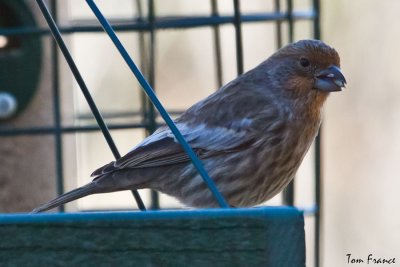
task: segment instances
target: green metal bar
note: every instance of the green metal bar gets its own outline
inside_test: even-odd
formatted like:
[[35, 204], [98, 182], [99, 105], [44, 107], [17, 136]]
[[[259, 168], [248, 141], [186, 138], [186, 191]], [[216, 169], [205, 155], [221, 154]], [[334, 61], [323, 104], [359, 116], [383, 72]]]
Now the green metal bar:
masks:
[[[235, 16], [227, 16], [221, 15], [217, 17], [203, 16], [170, 16], [158, 17], [158, 18], [154, 25], [155, 29], [190, 29], [196, 27], [206, 27], [216, 25], [235, 24]], [[240, 19], [242, 23], [273, 22], [277, 21], [287, 21], [288, 13], [260, 13], [242, 14]], [[149, 22], [138, 19], [132, 20], [123, 20], [111, 21], [115, 31], [149, 31], [151, 26]], [[102, 32], [102, 28], [96, 25], [92, 25], [94, 21], [90, 20], [91, 21], [79, 21], [80, 24], [87, 23], [86, 25], [61, 26], [58, 30], [62, 33], [68, 34], [94, 32]], [[31, 34], [40, 35], [48, 35], [52, 33], [46, 28], [28, 27], [18, 28], [4, 28], [0, 29], [0, 35], [27, 35]], [[297, 12], [293, 12], [292, 16], [293, 20], [312, 20], [315, 15], [312, 11], [299, 11]]]
[[[155, 89], [155, 33], [154, 24], [155, 20], [154, 9], [154, 1], [148, 1], [148, 12], [147, 19], [152, 27], [150, 32], [146, 37], [144, 31], [139, 33], [139, 44], [141, 68], [150, 85]], [[158, 126], [157, 121], [157, 117], [158, 115], [150, 101], [146, 96], [145, 92], [142, 89], [140, 94], [141, 100], [141, 108], [142, 120], [145, 127], [146, 135], [148, 136], [154, 132]], [[159, 195], [157, 191], [151, 190], [150, 193], [150, 209], [156, 210], [160, 208], [159, 199]], [[143, 8], [140, 0], [136, 0], [136, 4], [139, 18], [144, 21], [145, 17], [143, 13]], [[145, 41], [149, 41], [150, 45]], [[144, 38], [149, 37], [148, 39]]]
[[[0, 136], [28, 135], [55, 134], [57, 130], [55, 127], [23, 127], [19, 128], [6, 128], [0, 129]], [[71, 133], [94, 132], [100, 132], [99, 126], [97, 124], [95, 125], [71, 126], [62, 126], [58, 129], [63, 133]], [[108, 127], [109, 130], [119, 130], [132, 129], [145, 128], [147, 124], [139, 123], [123, 124], [109, 124]], [[158, 126], [165, 125], [163, 124], [158, 124]]]
[[[142, 106], [139, 111], [106, 111], [102, 112], [103, 118], [108, 119], [124, 118], [133, 117], [139, 117], [138, 119], [142, 117], [143, 113]], [[77, 117], [80, 120], [93, 120], [94, 118], [93, 114], [89, 113], [81, 113], [83, 114], [78, 114]], [[182, 114], [185, 110], [175, 110], [169, 109], [169, 113], [173, 116], [177, 116]], [[156, 111], [156, 115], [158, 118], [159, 114], [157, 111]], [[142, 65], [146, 68], [143, 63]]]
[[288, 35], [289, 41], [290, 43], [294, 41], [294, 22], [293, 5], [293, 0], [287, 0], [287, 12], [288, 30]]
[[238, 75], [240, 75], [244, 72], [243, 51], [242, 31], [241, 29], [242, 17], [240, 9], [240, 0], [233, 0], [234, 10], [234, 22], [235, 32], [236, 52], [237, 72]]
[[[288, 39], [291, 44], [294, 40], [294, 29], [293, 8], [293, 1], [291, 0], [287, 0], [287, 10], [288, 30]], [[285, 205], [294, 206], [295, 202], [295, 179], [293, 179], [288, 185], [283, 192], [283, 200]]]
[[[148, 57], [148, 46], [146, 40], [146, 36], [147, 32], [141, 31], [140, 30], [139, 35], [138, 41], [139, 45], [141, 70], [143, 70], [144, 75], [148, 78], [150, 69]], [[140, 89], [139, 95], [140, 93], [140, 109], [141, 121], [144, 127], [143, 127], [147, 136], [149, 135], [148, 131], [149, 123], [148, 116], [148, 112], [149, 101], [144, 91]], [[142, 23], [146, 22], [143, 10], [142, 1], [140, 0], [136, 0], [136, 8], [138, 12], [138, 16], [137, 20]], [[153, 199], [151, 194], [150, 201], [150, 210], [154, 208], [152, 206]]]
[[[64, 193], [64, 182], [63, 161], [62, 142], [61, 119], [60, 94], [59, 71], [59, 65], [57, 45], [54, 39], [51, 44], [52, 71], [53, 91], [52, 99], [53, 101], [54, 127], [55, 152], [56, 180], [57, 194], [60, 195]], [[57, 20], [57, 5], [56, 0], [51, 0], [51, 8], [53, 12], [53, 17], [56, 22]], [[57, 207], [60, 212], [66, 211], [64, 205]]]
[[[150, 85], [154, 91], [156, 90], [155, 67], [155, 62], [156, 52], [155, 48], [156, 42], [155, 21], [155, 5], [154, 0], [148, 0], [148, 19], [150, 27], [149, 35], [150, 41], [149, 50], [150, 48], [149, 55], [149, 65], [148, 80]], [[147, 134], [150, 135], [155, 132], [157, 127], [156, 116], [154, 105], [151, 104], [149, 98], [146, 98], [147, 103], [147, 121], [148, 125], [147, 130]], [[155, 190], [151, 190], [151, 203], [150, 207], [152, 210], [156, 210], [160, 209], [159, 197], [159, 193]]]
[[[217, 83], [219, 89], [223, 84], [223, 80], [222, 63], [221, 42], [220, 33], [220, 29], [219, 25], [214, 25], [213, 28], [214, 49], [215, 60], [216, 70]], [[219, 17], [217, 0], [211, 0], [211, 15], [217, 17]]]
[[[323, 125], [321, 125], [320, 129], [315, 141], [315, 201], [316, 205], [315, 218], [314, 245], [314, 258], [315, 266], [318, 267], [322, 265], [321, 256], [321, 246], [322, 240], [321, 233], [321, 229], [323, 214], [323, 185], [322, 162], [322, 139]], [[321, 14], [320, 1], [318, 0], [313, 0], [313, 8], [315, 16], [313, 20], [314, 36], [315, 39], [321, 39], [321, 23], [320, 18]]]
[[[145, 36], [145, 32], [141, 31], [142, 32], [139, 32], [138, 44], [139, 42], [140, 60], [141, 68], [145, 76], [148, 77], [149, 73], [149, 67], [146, 48], [147, 48]], [[147, 128], [147, 110], [148, 100], [144, 91], [140, 89], [140, 111], [141, 119], [145, 129]], [[138, 19], [139, 23], [144, 21], [144, 17], [142, 4], [141, 0], [136, 0], [136, 7], [138, 11]]]
[[[276, 32], [276, 46], [278, 49], [282, 47], [283, 42], [282, 41], [282, 22], [278, 20], [277, 20], [275, 24]], [[274, 3], [274, 10], [276, 13], [280, 13], [281, 9], [281, 7], [280, 0], [275, 0]]]

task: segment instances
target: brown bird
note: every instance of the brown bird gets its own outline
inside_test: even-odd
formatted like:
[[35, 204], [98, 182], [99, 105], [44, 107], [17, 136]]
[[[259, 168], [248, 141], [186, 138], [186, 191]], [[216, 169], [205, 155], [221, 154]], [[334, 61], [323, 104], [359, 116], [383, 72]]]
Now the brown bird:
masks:
[[[231, 206], [244, 207], [260, 204], [278, 194], [293, 178], [318, 131], [321, 121], [322, 106], [330, 92], [339, 91], [345, 86], [346, 81], [340, 70], [340, 58], [335, 50], [321, 41], [315, 40], [303, 40], [283, 47], [255, 68], [238, 77], [209, 96], [194, 105], [175, 120], [177, 127], [200, 158], [213, 181]], [[175, 197], [186, 205], [194, 207], [217, 207], [218, 203], [177, 141], [168, 127], [161, 127], [119, 160], [110, 163], [93, 172], [94, 180], [88, 184], [64, 194], [36, 208], [33, 212], [41, 212], [82, 197], [93, 194], [135, 189], [150, 188]]]

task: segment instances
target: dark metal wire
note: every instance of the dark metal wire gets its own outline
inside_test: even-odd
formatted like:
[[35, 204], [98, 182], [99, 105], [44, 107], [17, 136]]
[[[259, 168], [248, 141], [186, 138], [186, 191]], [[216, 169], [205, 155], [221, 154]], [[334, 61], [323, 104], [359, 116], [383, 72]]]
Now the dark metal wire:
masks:
[[314, 244], [314, 262], [317, 267], [321, 265], [321, 235], [322, 203], [322, 194], [321, 190], [323, 190], [322, 183], [322, 162], [321, 164], [322, 157], [321, 144], [322, 140], [321, 135], [323, 129], [321, 125], [320, 129], [315, 141], [315, 189], [319, 191], [315, 191], [315, 203], [316, 209], [315, 208]]
[[[95, 124], [95, 125], [68, 126], [61, 126], [60, 128], [52, 127], [30, 127], [12, 128], [0, 129], [0, 136], [8, 136], [35, 135], [50, 134], [54, 135], [58, 131], [65, 133], [80, 133], [87, 132], [100, 131], [99, 125]], [[122, 124], [109, 124], [108, 127], [109, 130], [119, 130], [145, 128], [147, 124], [139, 123], [126, 123]], [[158, 124], [158, 126], [165, 125], [163, 124]]]
[[[148, 0], [148, 19], [150, 27], [149, 34], [149, 45], [148, 50], [149, 48], [148, 63], [148, 81], [150, 85], [155, 92], [156, 83], [155, 85], [155, 53], [156, 53], [155, 48], [156, 37], [155, 32], [155, 8], [153, 0]], [[156, 112], [154, 107], [148, 98], [146, 98], [147, 102], [148, 102], [146, 116], [147, 114], [147, 120], [148, 126], [147, 128], [148, 134], [152, 134], [156, 129]]]
[[[213, 29], [214, 49], [215, 50], [214, 55], [216, 68], [217, 86], [220, 87], [223, 85], [223, 80], [222, 63], [221, 42], [220, 33], [220, 29], [219, 25], [215, 25], [211, 28]], [[219, 17], [217, 0], [211, 0], [211, 15], [215, 17]]]
[[[152, 87], [154, 91], [156, 86], [155, 81], [156, 81], [155, 76], [155, 62], [156, 52], [155, 47], [156, 43], [155, 24], [155, 7], [154, 0], [148, 0], [148, 19], [150, 27], [149, 36], [150, 40], [149, 53], [149, 65], [148, 80], [151, 87]], [[154, 107], [150, 102], [149, 98], [146, 98], [147, 102], [148, 102], [147, 107], [147, 120], [148, 126], [146, 130], [148, 135], [153, 134], [157, 127], [156, 117], [156, 113]], [[151, 209], [155, 210], [160, 208], [159, 198], [159, 194], [157, 191], [151, 190]]]
[[169, 115], [156, 96], [153, 90], [133, 61], [116, 35], [111, 26], [105, 18], [92, 0], [86, 0], [89, 6], [112, 41], [131, 70], [142, 87], [169, 127], [177, 140], [190, 158], [193, 164], [211, 191], [220, 206], [225, 208], [229, 208], [224, 198], [215, 185], [213, 181], [205, 170], [202, 163], [186, 141], [174, 123]]
[[[139, 42], [140, 60], [141, 68], [145, 76], [148, 77], [149, 75], [149, 66], [148, 62], [149, 62], [147, 55], [147, 49], [145, 32], [144, 31], [140, 31], [139, 33], [138, 44]], [[147, 114], [147, 110], [148, 100], [144, 91], [140, 89], [140, 105], [141, 103], [140, 110], [143, 124], [146, 125], [147, 120], [146, 118]], [[138, 22], [143, 23], [145, 19], [144, 18], [143, 9], [141, 0], [135, 0], [138, 13]]]
[[[278, 49], [282, 47], [282, 22], [279, 20], [277, 20], [275, 24], [276, 26], [276, 46]], [[274, 3], [274, 8], [276, 13], [280, 13], [281, 11], [281, 7], [280, 0], [275, 0]]]
[[[235, 16], [221, 15], [217, 17], [203, 16], [170, 16], [158, 17], [156, 22], [154, 24], [154, 29], [183, 29], [199, 27], [207, 27], [217, 25], [231, 24], [235, 23]], [[288, 18], [287, 13], [265, 12], [267, 13], [262, 13], [240, 14], [240, 21], [243, 23], [269, 22], [282, 21], [286, 21]], [[149, 31], [151, 27], [150, 23], [141, 19], [129, 20], [111, 20], [111, 22], [115, 31]], [[96, 21], [90, 20], [76, 20], [76, 25], [59, 27], [59, 31], [62, 33], [69, 34], [95, 32], [102, 32], [102, 28], [97, 25], [92, 24]], [[31, 34], [40, 35], [46, 35], [51, 33], [48, 29], [44, 28], [30, 27], [21, 27], [17, 28], [4, 28], [0, 29], [0, 35], [10, 36], [11, 35], [27, 35]], [[293, 20], [309, 20], [314, 18], [315, 14], [311, 11], [297, 11], [292, 14]]]
[[243, 51], [242, 32], [241, 27], [242, 17], [240, 9], [240, 0], [233, 0], [234, 10], [234, 23], [235, 31], [236, 51], [237, 72], [238, 76], [242, 74], [244, 70], [243, 57]]
[[[317, 267], [321, 266], [321, 227], [323, 215], [323, 208], [322, 210], [323, 202], [323, 190], [322, 163], [322, 132], [323, 128], [321, 124], [319, 133], [316, 138], [315, 145], [315, 164], [315, 197], [316, 209], [315, 214], [314, 249], [314, 258], [315, 266]], [[320, 16], [321, 11], [320, 6], [320, 0], [313, 0], [313, 11], [315, 15], [313, 21], [314, 39], [321, 39]]]
[[[294, 40], [294, 29], [293, 8], [293, 2], [292, 0], [288, 0], [286, 1], [287, 9], [288, 30], [288, 40], [291, 44]], [[295, 180], [293, 179], [288, 185], [284, 191], [283, 192], [283, 201], [285, 205], [294, 206], [295, 202]]]
[[[117, 159], [121, 157], [106, 125], [86, 85], [65, 44], [55, 22], [54, 21], [45, 3], [41, 0], [36, 0], [37, 3], [54, 37], [69, 66], [87, 101], [92, 112], [95, 117], [98, 124], [101, 129], [106, 140], [115, 158]], [[138, 206], [141, 210], [145, 210], [145, 207], [140, 197], [139, 193], [135, 190], [133, 193]]]
[[[102, 112], [103, 118], [108, 119], [125, 118], [132, 117], [136, 117], [143, 118], [143, 112], [144, 112], [141, 108], [140, 111], [104, 111]], [[76, 117], [81, 120], [93, 120], [94, 116], [90, 113], [84, 113], [76, 115], [78, 116]], [[184, 112], [183, 110], [173, 109], [169, 109], [169, 113], [174, 116], [176, 116], [180, 115]], [[156, 110], [156, 116], [159, 116], [158, 112]], [[141, 66], [143, 65], [147, 65], [145, 64], [141, 64]], [[0, 132], [1, 134], [1, 129]]]
[[293, 42], [294, 38], [294, 28], [295, 24], [294, 23], [293, 6], [293, 0], [287, 0], [287, 12], [288, 30], [288, 38], [290, 43]]
[[[62, 142], [61, 119], [60, 94], [59, 73], [59, 68], [58, 51], [56, 42], [53, 40], [51, 43], [52, 70], [53, 93], [52, 97], [53, 103], [54, 125], [55, 157], [55, 170], [56, 180], [57, 194], [60, 195], [64, 193], [64, 183], [63, 160], [63, 146]], [[57, 9], [56, 0], [51, 0], [51, 7], [53, 14], [54, 20], [57, 21]], [[66, 211], [64, 205], [57, 207], [60, 212]]]
[[[152, 30], [148, 33], [142, 32], [139, 33], [139, 45], [141, 69], [144, 75], [147, 79], [154, 90], [156, 90], [155, 85], [155, 33], [154, 24], [155, 20], [154, 1], [147, 0], [148, 10], [147, 21], [149, 21]], [[143, 90], [140, 91], [141, 102], [141, 108], [142, 120], [145, 127], [146, 134], [147, 136], [153, 133], [159, 125], [157, 123], [157, 114], [153, 106]], [[159, 193], [151, 189], [150, 194], [151, 198], [150, 209], [155, 210], [160, 208], [159, 197]], [[144, 21], [146, 19], [143, 10], [142, 2], [139, 0], [135, 0], [139, 18]]]

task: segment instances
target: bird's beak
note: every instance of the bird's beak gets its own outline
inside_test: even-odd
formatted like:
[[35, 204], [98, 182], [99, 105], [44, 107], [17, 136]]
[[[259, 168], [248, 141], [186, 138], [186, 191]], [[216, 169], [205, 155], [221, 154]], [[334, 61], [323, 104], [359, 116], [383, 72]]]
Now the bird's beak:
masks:
[[315, 89], [327, 92], [341, 91], [344, 86], [345, 88], [346, 80], [341, 71], [337, 66], [333, 65], [329, 67], [316, 74], [314, 87]]

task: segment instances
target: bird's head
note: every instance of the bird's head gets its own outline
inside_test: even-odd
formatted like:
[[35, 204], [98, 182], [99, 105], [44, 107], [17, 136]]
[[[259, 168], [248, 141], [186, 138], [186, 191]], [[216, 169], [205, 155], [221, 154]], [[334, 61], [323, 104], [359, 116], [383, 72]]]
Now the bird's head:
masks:
[[334, 49], [323, 42], [318, 40], [302, 40], [295, 43], [290, 44], [282, 48], [270, 57], [269, 62], [272, 67], [274, 77], [285, 77], [285, 80], [280, 81], [281, 88], [290, 91], [290, 93], [295, 95], [308, 94], [314, 94], [326, 96], [330, 92], [340, 91], [345, 87], [346, 81], [340, 69], [340, 59], [338, 54]]

